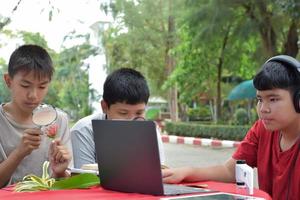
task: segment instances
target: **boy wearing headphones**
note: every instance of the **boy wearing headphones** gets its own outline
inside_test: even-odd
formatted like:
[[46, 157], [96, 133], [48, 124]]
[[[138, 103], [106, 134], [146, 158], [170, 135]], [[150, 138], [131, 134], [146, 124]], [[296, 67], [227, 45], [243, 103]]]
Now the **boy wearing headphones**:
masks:
[[299, 158], [300, 144], [300, 64], [296, 59], [284, 55], [280, 55], [269, 59], [262, 67], [262, 68], [256, 75], [253, 81], [254, 85], [257, 90], [257, 111], [259, 118], [248, 132], [244, 139], [233, 155], [226, 163], [222, 165], [204, 168], [193, 168], [189, 167], [163, 170], [163, 180], [167, 183], [177, 183], [183, 181], [190, 182], [206, 180], [210, 180], [226, 182], [235, 182], [235, 165], [237, 160], [245, 160], [248, 165], [252, 167], [257, 167], [258, 171], [258, 176], [259, 188], [271, 195], [273, 199], [299, 199], [300, 195], [300, 158]]

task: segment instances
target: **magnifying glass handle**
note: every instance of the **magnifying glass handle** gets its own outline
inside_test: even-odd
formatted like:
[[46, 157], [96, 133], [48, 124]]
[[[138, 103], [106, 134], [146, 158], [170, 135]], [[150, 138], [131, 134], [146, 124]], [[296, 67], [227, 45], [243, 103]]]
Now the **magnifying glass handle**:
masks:
[[45, 126], [41, 126], [39, 127], [41, 131], [41, 135], [44, 135], [46, 132], [46, 127]]

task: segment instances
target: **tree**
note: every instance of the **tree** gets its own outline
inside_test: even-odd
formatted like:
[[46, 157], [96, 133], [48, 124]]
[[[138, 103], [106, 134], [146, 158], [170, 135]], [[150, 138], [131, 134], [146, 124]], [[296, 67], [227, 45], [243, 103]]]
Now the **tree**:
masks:
[[84, 64], [84, 60], [91, 56], [95, 55], [97, 52], [97, 48], [93, 47], [86, 42], [82, 44], [74, 46], [70, 48], [65, 48], [58, 54], [54, 58], [54, 62], [56, 67], [56, 71], [52, 86], [47, 97], [47, 101], [52, 102], [52, 104], [62, 108], [70, 114], [73, 120], [78, 120], [78, 119], [88, 115], [91, 113], [90, 98], [89, 94], [96, 92], [89, 89], [88, 74], [88, 65]]
[[[216, 122], [220, 118], [223, 100], [226, 94], [222, 91], [225, 86], [222, 82], [226, 77], [236, 77], [242, 80], [252, 78], [257, 68], [270, 56], [279, 53], [283, 53], [296, 56], [298, 52], [299, 35], [296, 31], [299, 27], [299, 4], [294, 0], [283, 1], [255, 0], [246, 1], [234, 0], [201, 0], [195, 1], [191, 0], [181, 1], [150, 1], [146, 0], [138, 1], [123, 1], [117, 0], [105, 8], [112, 10], [117, 22], [106, 34], [105, 46], [109, 63], [108, 68], [110, 70], [116, 67], [132, 67], [141, 70], [148, 78], [155, 93], [161, 94], [165, 93], [166, 89], [178, 88], [178, 94], [173, 93], [173, 100], [175, 95], [179, 97], [180, 104], [189, 104], [194, 101], [198, 101], [204, 95], [213, 100], [211, 104], [214, 108], [214, 114]], [[170, 9], [176, 6], [176, 10]]]
[[[16, 33], [14, 37], [21, 38], [25, 44], [35, 44], [41, 46], [47, 50], [52, 58], [54, 64], [55, 70], [54, 76], [47, 95], [44, 101], [47, 103], [63, 109], [71, 115], [72, 119], [77, 120], [91, 113], [91, 108], [89, 104], [89, 94], [94, 92], [89, 88], [88, 77], [88, 66], [83, 63], [85, 59], [96, 54], [98, 49], [88, 44], [89, 36], [75, 35], [65, 37], [80, 38], [85, 39], [85, 42], [79, 45], [68, 48], [64, 47], [62, 51], [58, 53], [48, 47], [47, 41], [44, 38], [40, 33], [32, 33], [24, 31]], [[1, 86], [0, 93], [3, 101], [9, 101], [9, 94], [3, 82], [0, 82]], [[6, 66], [4, 61], [0, 60], [1, 72], [6, 71]]]
[[[184, 100], [187, 103], [198, 100], [200, 95], [204, 93], [209, 97], [216, 97], [216, 120], [220, 115], [222, 99], [221, 81], [225, 75], [241, 77], [244, 79], [251, 79], [258, 67], [265, 61], [267, 57], [280, 53], [296, 56], [298, 51], [298, 36], [295, 32], [295, 27], [299, 27], [299, 8], [299, 4], [292, 0], [287, 2], [277, 1], [258, 1], [254, 0], [250, 1], [219, 1], [212, 0], [210, 1], [186, 1], [186, 5], [185, 10], [189, 10], [180, 26], [179, 33], [180, 41], [176, 51], [176, 56], [178, 64], [168, 83], [177, 83], [181, 102]], [[286, 15], [284, 11], [290, 11]], [[249, 15], [250, 10], [252, 14]]]
[[236, 5], [243, 7], [245, 14], [250, 20], [258, 31], [263, 45], [264, 53], [265, 57], [270, 57], [279, 53], [282, 54], [286, 54], [291, 56], [296, 57], [299, 51], [299, 35], [297, 32], [300, 27], [300, 16], [299, 12], [300, 8], [300, 4], [298, 0], [294, 0], [282, 1], [278, 0], [274, 1], [262, 0], [253, 0], [249, 1], [236, 1]]
[[[5, 84], [3, 78], [2, 79], [0, 82], [0, 103], [9, 101], [10, 96]], [[7, 66], [4, 59], [0, 58], [0, 74], [2, 78], [3, 76], [3, 75], [7, 70]]]
[[[11, 31], [4, 28], [11, 22], [11, 17], [2, 17], [1, 15], [0, 20], [0, 33], [5, 35], [10, 38], [21, 40], [19, 43], [33, 44], [40, 45], [48, 51], [53, 60], [56, 72], [54, 76], [47, 95], [45, 102], [61, 108], [70, 113], [74, 121], [91, 113], [91, 109], [89, 104], [90, 100], [96, 95], [89, 96], [90, 93], [95, 93], [89, 87], [87, 69], [88, 71], [88, 66], [83, 63], [85, 59], [96, 54], [99, 49], [90, 45], [89, 44], [89, 35], [78, 35], [71, 33], [65, 37], [65, 40], [72, 39], [76, 39], [80, 38], [84, 40], [82, 44], [69, 48], [63, 47], [62, 51], [58, 53], [48, 47], [47, 41], [45, 39], [40, 33], [32, 33], [24, 31], [14, 33]], [[52, 21], [53, 13], [59, 10], [52, 4], [51, 0], [48, 0], [45, 7], [41, 8], [41, 12], [48, 12], [49, 21]], [[9, 94], [4, 85], [3, 80], [0, 83], [0, 101], [9, 101]], [[0, 69], [2, 73], [6, 71], [6, 66], [5, 61], [0, 58]], [[11, 13], [12, 17], [14, 13], [24, 1], [18, 0]]]
[[[11, 18], [9, 17], [1, 17], [0, 20], [0, 31], [2, 31], [6, 25], [7, 25], [11, 22]], [[22, 0], [19, 0], [12, 10], [11, 13], [12, 14], [17, 11], [18, 8]]]
[[187, 1], [185, 9], [188, 11], [180, 24], [179, 34], [180, 42], [175, 51], [177, 56], [178, 64], [169, 82], [177, 82], [179, 87], [181, 101], [183, 100], [187, 103], [199, 99], [201, 95], [205, 95], [209, 99], [214, 99], [215, 108], [214, 119], [217, 121], [221, 114], [222, 92], [221, 87], [221, 83], [224, 73], [233, 76], [245, 75], [254, 72], [255, 67], [244, 61], [249, 61], [256, 48], [257, 41], [255, 37], [244, 37], [241, 40], [243, 34], [239, 30], [239, 24], [243, 19], [241, 15], [241, 9], [234, 9], [219, 1]]
[[161, 87], [167, 78], [175, 68], [175, 60], [172, 51], [176, 44], [176, 13], [173, 7], [180, 8], [181, 1], [176, 1], [172, 0], [166, 1], [160, 0], [158, 1], [144, 0], [136, 2], [134, 1], [126, 1], [116, 0], [110, 5], [103, 6], [106, 10], [110, 8], [116, 20], [116, 24], [105, 33], [104, 40], [104, 44], [108, 60], [108, 70], [110, 71], [116, 68], [125, 67], [129, 67], [134, 68], [140, 71], [148, 78], [152, 94], [158, 94], [168, 98], [171, 110], [171, 119], [177, 121], [177, 91], [175, 85], [170, 88], [169, 92], [164, 91]]

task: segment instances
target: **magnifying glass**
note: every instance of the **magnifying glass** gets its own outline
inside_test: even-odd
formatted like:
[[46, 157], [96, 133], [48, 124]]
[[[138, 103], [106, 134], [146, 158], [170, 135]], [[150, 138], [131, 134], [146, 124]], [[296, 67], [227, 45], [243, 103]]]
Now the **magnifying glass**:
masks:
[[132, 119], [134, 121], [143, 121], [147, 120], [143, 117], [139, 116]]
[[32, 120], [34, 124], [42, 128], [51, 124], [55, 121], [57, 117], [57, 113], [56, 109], [52, 106], [47, 104], [41, 104], [33, 110], [32, 115]]

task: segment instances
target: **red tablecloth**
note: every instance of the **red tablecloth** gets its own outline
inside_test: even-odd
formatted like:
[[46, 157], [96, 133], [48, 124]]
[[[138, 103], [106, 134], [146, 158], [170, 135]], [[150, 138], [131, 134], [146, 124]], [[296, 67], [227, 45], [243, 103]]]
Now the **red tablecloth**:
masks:
[[[59, 190], [55, 191], [30, 192], [25, 192], [17, 193], [13, 191], [12, 187], [8, 187], [6, 188], [0, 189], [0, 199], [17, 200], [44, 200], [42, 199], [49, 200], [104, 200], [111, 199], [109, 200], [119, 199], [124, 199], [153, 200], [157, 200], [163, 197], [157, 196], [147, 195], [132, 193], [124, 193], [106, 190], [100, 187], [95, 187], [88, 189]], [[205, 182], [202, 182], [198, 184], [207, 184], [209, 189], [225, 192], [232, 193], [236, 193], [236, 188], [234, 184], [226, 183], [222, 183], [216, 182], [209, 181]], [[258, 197], [262, 197], [266, 199], [271, 199], [268, 194], [260, 190], [254, 189], [254, 196]]]

